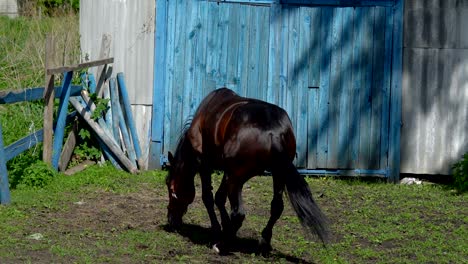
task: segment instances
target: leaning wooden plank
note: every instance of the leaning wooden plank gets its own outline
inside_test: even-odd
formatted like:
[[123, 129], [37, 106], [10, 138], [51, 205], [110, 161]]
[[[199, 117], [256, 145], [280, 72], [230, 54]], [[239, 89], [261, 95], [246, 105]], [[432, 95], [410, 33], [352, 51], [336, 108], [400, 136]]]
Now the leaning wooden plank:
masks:
[[126, 124], [128, 125], [132, 139], [134, 145], [132, 149], [134, 149], [138, 165], [142, 169], [144, 166], [144, 162], [142, 158], [141, 150], [137, 132], [136, 130], [135, 123], [131, 109], [131, 105], [130, 105], [128, 93], [126, 88], [125, 81], [123, 73], [118, 73], [117, 76], [120, 92], [124, 109], [123, 110], [126, 120]]
[[121, 135], [122, 133], [123, 142], [127, 151], [129, 159], [131, 160], [134, 165], [136, 165], [136, 156], [135, 151], [133, 147], [132, 141], [130, 140], [130, 136], [127, 127], [126, 123], [124, 119], [122, 111], [120, 105], [118, 104], [116, 108], [112, 110], [118, 113], [117, 114], [119, 118], [119, 124]]
[[76, 146], [78, 136], [77, 129], [78, 129], [77, 122], [73, 123], [73, 128], [70, 132], [64, 145], [60, 156], [59, 163], [58, 167], [59, 171], [65, 171], [67, 168], [72, 156], [74, 150]]
[[[121, 169], [122, 169], [120, 165], [112, 153], [109, 149], [103, 142], [103, 141], [98, 138], [97, 138], [100, 146], [104, 155], [116, 168]], [[78, 100], [82, 106], [86, 109], [91, 111], [91, 115], [95, 108], [96, 108], [94, 104], [90, 98], [89, 97], [86, 91], [83, 90], [81, 94], [83, 95], [80, 99], [78, 96]], [[112, 133], [111, 129], [105, 121], [104, 121], [102, 117], [98, 118], [98, 123], [105, 131], [108, 135], [112, 135]], [[118, 144], [113, 137], [110, 137], [114, 142], [117, 146]]]
[[79, 102], [76, 98], [70, 98], [70, 102], [75, 108], [78, 112], [90, 126], [97, 135], [105, 144], [116, 157], [119, 161], [129, 172], [133, 173], [137, 173], [139, 171], [124, 154], [119, 147], [104, 131], [95, 121], [91, 119], [91, 113], [85, 109]]
[[85, 169], [88, 167], [96, 164], [96, 162], [89, 160], [85, 160], [85, 161], [65, 171], [64, 174], [68, 176], [72, 175]]
[[58, 110], [57, 123], [56, 128], [54, 132], [53, 151], [52, 162], [52, 166], [56, 169], [58, 169], [59, 160], [63, 144], [65, 130], [67, 111], [68, 113], [68, 105], [70, 94], [70, 88], [73, 75], [72, 71], [66, 72], [64, 77], [63, 84], [63, 91], [61, 96], [59, 105]]
[[[18, 90], [0, 91], [0, 104], [9, 104], [18, 102], [29, 101], [33, 101], [43, 99], [43, 96], [45, 88], [43, 87], [37, 87], [35, 88], [27, 88]], [[80, 91], [84, 88], [81, 86], [72, 85], [70, 91], [70, 95], [73, 96], [79, 95]], [[61, 95], [62, 87], [57, 86], [54, 89], [55, 98], [59, 98]]]
[[47, 73], [47, 69], [52, 66], [53, 62], [53, 55], [55, 52], [55, 43], [54, 38], [49, 34], [46, 39], [45, 64], [46, 74], [45, 79], [44, 102], [45, 105], [44, 110], [44, 129], [43, 154], [43, 161], [47, 163], [51, 163], [52, 157], [53, 132], [52, 130], [53, 126], [54, 104], [54, 75]]
[[103, 59], [92, 61], [70, 66], [63, 66], [55, 68], [51, 68], [47, 69], [46, 74], [51, 75], [63, 73], [70, 71], [76, 71], [87, 68], [103, 65], [109, 64], [114, 62], [114, 58], [106, 58], [104, 59]]
[[[111, 109], [116, 109], [119, 105], [119, 95], [115, 81], [115, 78], [111, 78], [109, 81], [110, 91], [111, 105]], [[119, 142], [119, 119], [117, 111], [113, 110], [115, 111], [112, 111], [112, 125], [113, 135], [115, 139]]]
[[6, 162], [4, 150], [3, 135], [1, 123], [0, 124], [0, 204], [8, 204], [11, 202], [9, 186], [8, 178], [8, 174], [6, 166]]

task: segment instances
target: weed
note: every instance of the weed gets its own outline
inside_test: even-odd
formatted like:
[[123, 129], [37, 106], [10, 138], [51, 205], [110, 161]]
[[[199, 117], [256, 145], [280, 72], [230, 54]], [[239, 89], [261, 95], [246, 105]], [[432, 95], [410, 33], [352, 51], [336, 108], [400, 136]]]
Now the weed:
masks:
[[459, 162], [456, 163], [453, 167], [454, 186], [457, 190], [461, 192], [465, 192], [468, 191], [468, 153], [466, 153]]
[[55, 170], [48, 164], [44, 162], [39, 160], [29, 166], [24, 170], [24, 174], [19, 183], [18, 187], [23, 188], [30, 188], [35, 189], [44, 187], [50, 183], [56, 174]]

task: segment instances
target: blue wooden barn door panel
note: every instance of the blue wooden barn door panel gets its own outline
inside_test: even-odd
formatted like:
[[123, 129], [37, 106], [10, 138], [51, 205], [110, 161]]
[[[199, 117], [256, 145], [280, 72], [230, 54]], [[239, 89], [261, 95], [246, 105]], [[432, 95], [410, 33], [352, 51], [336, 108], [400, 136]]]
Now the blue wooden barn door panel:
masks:
[[391, 63], [393, 16], [392, 7], [370, 5], [354, 7], [283, 5], [260, 6], [236, 3], [218, 3], [210, 1], [175, 0], [166, 2], [167, 14], [166, 52], [164, 74], [165, 104], [164, 111], [163, 146], [164, 152], [175, 149], [178, 138], [185, 124], [205, 95], [214, 89], [225, 86], [232, 89], [241, 95], [269, 101], [286, 109], [293, 123], [297, 139], [297, 167], [312, 169], [386, 169], [387, 165]]
[[389, 71], [391, 57], [392, 11], [391, 7], [379, 6], [349, 7], [313, 7], [278, 5], [271, 8], [267, 100], [281, 106], [287, 110], [292, 120], [297, 138], [297, 166], [312, 169], [377, 169], [386, 168], [388, 143], [389, 93], [390, 82]]
[[266, 6], [255, 6], [236, 3], [225, 3], [221, 4], [210, 1], [197, 1], [175, 0], [167, 2], [166, 68], [165, 69], [165, 89], [164, 142], [163, 147], [164, 151], [174, 150], [180, 135], [186, 123], [194, 113], [202, 98], [213, 90], [224, 86], [232, 89], [241, 95], [266, 100], [267, 93], [269, 29], [270, 9]]

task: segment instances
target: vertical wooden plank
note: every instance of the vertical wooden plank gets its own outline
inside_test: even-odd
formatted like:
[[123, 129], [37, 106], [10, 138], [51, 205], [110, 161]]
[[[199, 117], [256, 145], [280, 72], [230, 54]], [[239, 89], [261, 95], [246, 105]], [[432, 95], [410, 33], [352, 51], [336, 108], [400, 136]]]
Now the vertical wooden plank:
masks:
[[258, 93], [260, 88], [259, 87], [259, 76], [260, 54], [260, 35], [259, 31], [261, 30], [259, 10], [257, 8], [249, 7], [250, 11], [251, 9], [249, 20], [250, 27], [249, 38], [250, 43], [248, 61], [248, 69], [247, 73], [248, 77], [247, 86], [247, 97], [259, 99]]
[[174, 74], [175, 41], [176, 29], [176, 13], [177, 1], [165, 1], [167, 4], [167, 24], [166, 59], [165, 84], [164, 123], [163, 135], [164, 145], [164, 151], [174, 151], [175, 146], [171, 145], [172, 141], [170, 135], [178, 132], [173, 130], [173, 120], [172, 114], [173, 110], [172, 106], [173, 104]]
[[185, 82], [183, 96], [183, 113], [182, 118], [184, 122], [192, 115], [195, 113], [191, 111], [195, 108], [195, 103], [191, 99], [191, 95], [194, 91], [195, 81], [195, 74], [194, 74], [196, 62], [196, 56], [195, 56], [198, 43], [198, 38], [197, 17], [198, 9], [196, 5], [196, 1], [186, 1], [186, 8], [187, 12], [186, 17], [186, 26], [184, 29], [186, 30], [184, 34], [186, 38], [185, 55], [185, 65], [178, 65], [184, 68], [184, 78]]
[[237, 93], [239, 93], [240, 87], [239, 79], [237, 73], [237, 66], [240, 46], [239, 48], [240, 25], [239, 21], [240, 9], [240, 4], [232, 4], [231, 6], [229, 22], [228, 27], [228, 37], [229, 51], [227, 55], [226, 87], [230, 88]]
[[319, 95], [321, 55], [321, 41], [320, 34], [317, 34], [317, 31], [320, 32], [321, 20], [321, 13], [320, 8], [311, 8], [307, 10], [311, 18], [310, 27], [309, 31], [306, 36], [310, 39], [309, 60], [309, 74], [308, 79], [310, 88], [308, 94], [308, 120], [307, 127], [308, 125], [307, 144], [307, 168], [312, 169], [318, 168], [317, 163], [318, 130], [319, 128]]
[[374, 45], [373, 46], [373, 69], [371, 93], [371, 102], [372, 106], [371, 111], [371, 128], [369, 169], [380, 169], [380, 151], [382, 118], [382, 106], [383, 74], [383, 70], [385, 54], [384, 52], [385, 44], [385, 7], [375, 7], [373, 38]]
[[319, 7], [309, 8], [311, 19], [311, 32], [313, 40], [312, 45], [310, 49], [309, 65], [309, 87], [313, 87], [318, 88], [320, 85], [320, 67], [321, 63], [320, 58], [321, 54], [320, 39], [319, 40], [320, 34], [321, 8]]
[[308, 59], [309, 61], [309, 52], [311, 44], [310, 40], [311, 38], [310, 34], [311, 22], [311, 17], [309, 11], [308, 13], [309, 8], [301, 7], [297, 15], [299, 16], [299, 37], [298, 60], [295, 67], [298, 67], [298, 71], [297, 76], [298, 80], [297, 95], [298, 108], [297, 115], [297, 129], [296, 133], [297, 143], [297, 152], [298, 154], [296, 167], [307, 168], [307, 141], [308, 119], [308, 99], [309, 90], [308, 86], [309, 66]]
[[354, 8], [344, 8], [343, 10], [342, 29], [342, 52], [341, 71], [342, 75], [341, 80], [341, 93], [339, 105], [340, 112], [339, 115], [339, 126], [338, 145], [339, 149], [338, 156], [338, 168], [347, 169], [353, 169], [350, 166], [350, 156], [349, 152], [350, 146], [350, 135], [353, 133], [350, 129], [350, 115], [352, 95], [351, 91], [352, 87], [352, 76], [354, 68], [352, 64], [354, 39]]
[[198, 34], [198, 41], [196, 53], [196, 82], [195, 89], [193, 93], [193, 100], [195, 104], [193, 111], [195, 112], [197, 108], [203, 97], [203, 90], [205, 86], [206, 74], [207, 57], [206, 53], [207, 45], [208, 29], [207, 31], [208, 23], [208, 13], [207, 2], [203, 1], [197, 1], [198, 7], [198, 24], [197, 28], [199, 29]]
[[298, 78], [298, 70], [295, 66], [299, 56], [298, 54], [299, 44], [299, 7], [289, 7], [288, 10], [289, 14], [288, 15], [289, 24], [288, 31], [289, 35], [288, 40], [288, 57], [287, 68], [288, 76], [287, 81], [286, 98], [286, 108], [285, 108], [289, 115], [293, 124], [295, 132], [297, 129], [297, 122], [298, 124], [297, 115], [298, 106], [297, 100]]
[[4, 148], [3, 134], [1, 122], [0, 123], [0, 204], [10, 204], [11, 200], [9, 187], [8, 174], [6, 164], [6, 156]]
[[219, 33], [220, 34], [218, 25], [219, 21], [219, 3], [209, 2], [208, 5], [208, 22], [207, 49], [206, 84], [204, 88], [203, 95], [206, 95], [213, 90], [216, 89], [216, 77], [218, 73], [219, 65], [219, 37]]
[[364, 69], [363, 52], [364, 38], [362, 29], [364, 21], [364, 13], [362, 8], [358, 8], [354, 10], [355, 16], [354, 30], [353, 58], [353, 62], [352, 66], [353, 70], [351, 96], [351, 101], [352, 103], [350, 113], [350, 149], [349, 153], [350, 163], [349, 167], [355, 168], [359, 168], [359, 155], [360, 133], [360, 124], [361, 120], [360, 113], [360, 94], [363, 84], [363, 73]]
[[62, 90], [58, 110], [56, 126], [53, 144], [52, 166], [57, 170], [60, 156], [62, 148], [66, 123], [66, 118], [68, 110], [68, 104], [70, 95], [70, 91], [71, 83], [73, 75], [73, 71], [69, 71], [64, 74], [64, 78], [62, 86]]
[[286, 110], [287, 110], [286, 106], [286, 102], [288, 86], [288, 56], [289, 46], [288, 48], [289, 40], [289, 23], [290, 9], [287, 7], [282, 7], [282, 12], [280, 30], [280, 40], [281, 38], [280, 51], [279, 61], [280, 67], [279, 76], [280, 80], [279, 85], [279, 105]]
[[171, 125], [172, 123], [171, 133], [169, 137], [171, 149], [175, 149], [176, 146], [184, 125], [183, 112], [183, 103], [185, 83], [184, 77], [185, 51], [186, 39], [185, 34], [185, 30], [178, 30], [181, 28], [185, 29], [187, 25], [185, 24], [188, 10], [186, 10], [186, 0], [177, 0], [176, 13], [176, 27], [174, 53], [174, 77], [172, 87], [172, 94]]
[[381, 117], [382, 123], [381, 129], [380, 162], [380, 169], [386, 169], [388, 165], [388, 145], [389, 137], [388, 139], [389, 131], [389, 107], [390, 97], [391, 73], [392, 39], [393, 17], [393, 12], [392, 8], [388, 7], [385, 9], [385, 13], [384, 38], [385, 45], [384, 52], [384, 62], [382, 91], [382, 113]]
[[363, 169], [367, 169], [370, 164], [371, 153], [370, 150], [371, 144], [370, 140], [371, 134], [371, 88], [372, 82], [373, 42], [374, 8], [362, 7], [364, 13], [363, 22], [361, 30], [363, 30], [363, 47], [362, 45], [363, 55], [363, 85], [360, 91], [360, 135], [359, 158], [359, 168]]
[[166, 45], [167, 37], [167, 1], [161, 0], [156, 0], [155, 39], [154, 65], [153, 92], [153, 106], [152, 111], [151, 134], [150, 156], [148, 164], [148, 169], [153, 169], [160, 168], [162, 165], [159, 158], [163, 151], [164, 126], [165, 102], [166, 66], [166, 60], [165, 60], [167, 53]]
[[228, 32], [230, 16], [231, 4], [218, 4], [219, 11], [218, 26], [219, 37], [217, 46], [219, 50], [218, 53], [219, 54], [218, 61], [219, 59], [218, 69], [216, 77], [216, 88], [225, 87], [227, 82], [227, 61], [228, 47], [232, 45], [228, 41]]
[[321, 24], [320, 31], [322, 43], [321, 48], [320, 78], [319, 101], [319, 122], [318, 139], [317, 162], [317, 168], [327, 168], [328, 148], [328, 141], [329, 119], [328, 111], [329, 105], [330, 73], [331, 47], [332, 40], [330, 32], [332, 32], [333, 13], [333, 9], [328, 7], [323, 7], [321, 15]]
[[389, 181], [396, 182], [399, 180], [400, 172], [400, 154], [401, 112], [401, 96], [402, 74], [403, 37], [403, 12], [404, 4], [403, 0], [395, 0], [394, 12], [393, 41], [392, 74], [390, 106], [390, 131], [389, 154]]
[[260, 26], [259, 31], [259, 37], [260, 41], [259, 46], [259, 59], [258, 66], [259, 70], [258, 87], [259, 91], [258, 98], [262, 100], [267, 100], [267, 94], [268, 72], [268, 58], [269, 46], [268, 48], [269, 42], [269, 26], [270, 22], [269, 17], [269, 8], [261, 6], [259, 9], [260, 14], [259, 25]]
[[339, 123], [341, 122], [340, 118], [340, 103], [342, 95], [341, 79], [342, 73], [341, 63], [342, 41], [341, 35], [342, 35], [343, 8], [334, 8], [332, 27], [331, 59], [330, 71], [329, 112], [329, 119], [328, 140], [329, 146], [328, 150], [327, 167], [330, 168], [338, 168], [339, 143]]
[[55, 38], [51, 35], [46, 36], [45, 62], [45, 80], [44, 101], [45, 105], [44, 110], [44, 130], [43, 153], [43, 161], [51, 164], [52, 158], [53, 132], [54, 98], [54, 75], [47, 75], [47, 69], [55, 66], [53, 57], [55, 52]]
[[250, 41], [249, 36], [251, 24], [250, 22], [251, 12], [251, 8], [246, 5], [241, 5], [240, 23], [241, 27], [241, 31], [239, 35], [239, 50], [238, 67], [237, 72], [238, 70], [238, 76], [240, 76], [240, 95], [245, 96], [247, 95], [248, 84], [248, 80], [249, 54], [251, 48], [250, 45]]
[[267, 96], [267, 101], [274, 104], [278, 105], [279, 103], [278, 95], [280, 88], [279, 79], [280, 81], [279, 71], [280, 73], [280, 48], [281, 42], [280, 38], [282, 14], [282, 9], [281, 5], [277, 4], [272, 4], [270, 8], [269, 41], [268, 73]]

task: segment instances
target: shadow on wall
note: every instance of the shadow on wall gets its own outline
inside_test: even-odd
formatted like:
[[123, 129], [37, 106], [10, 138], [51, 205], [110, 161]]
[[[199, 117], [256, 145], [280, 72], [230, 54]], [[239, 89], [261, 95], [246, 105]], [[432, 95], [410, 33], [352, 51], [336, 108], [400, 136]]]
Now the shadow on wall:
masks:
[[403, 116], [401, 173], [446, 174], [450, 174], [451, 166], [462, 157], [464, 153], [468, 152], [468, 86], [468, 35], [465, 30], [468, 23], [468, 1], [443, 1], [435, 3], [420, 0], [418, 1], [408, 1], [405, 11], [405, 36], [402, 112]]

